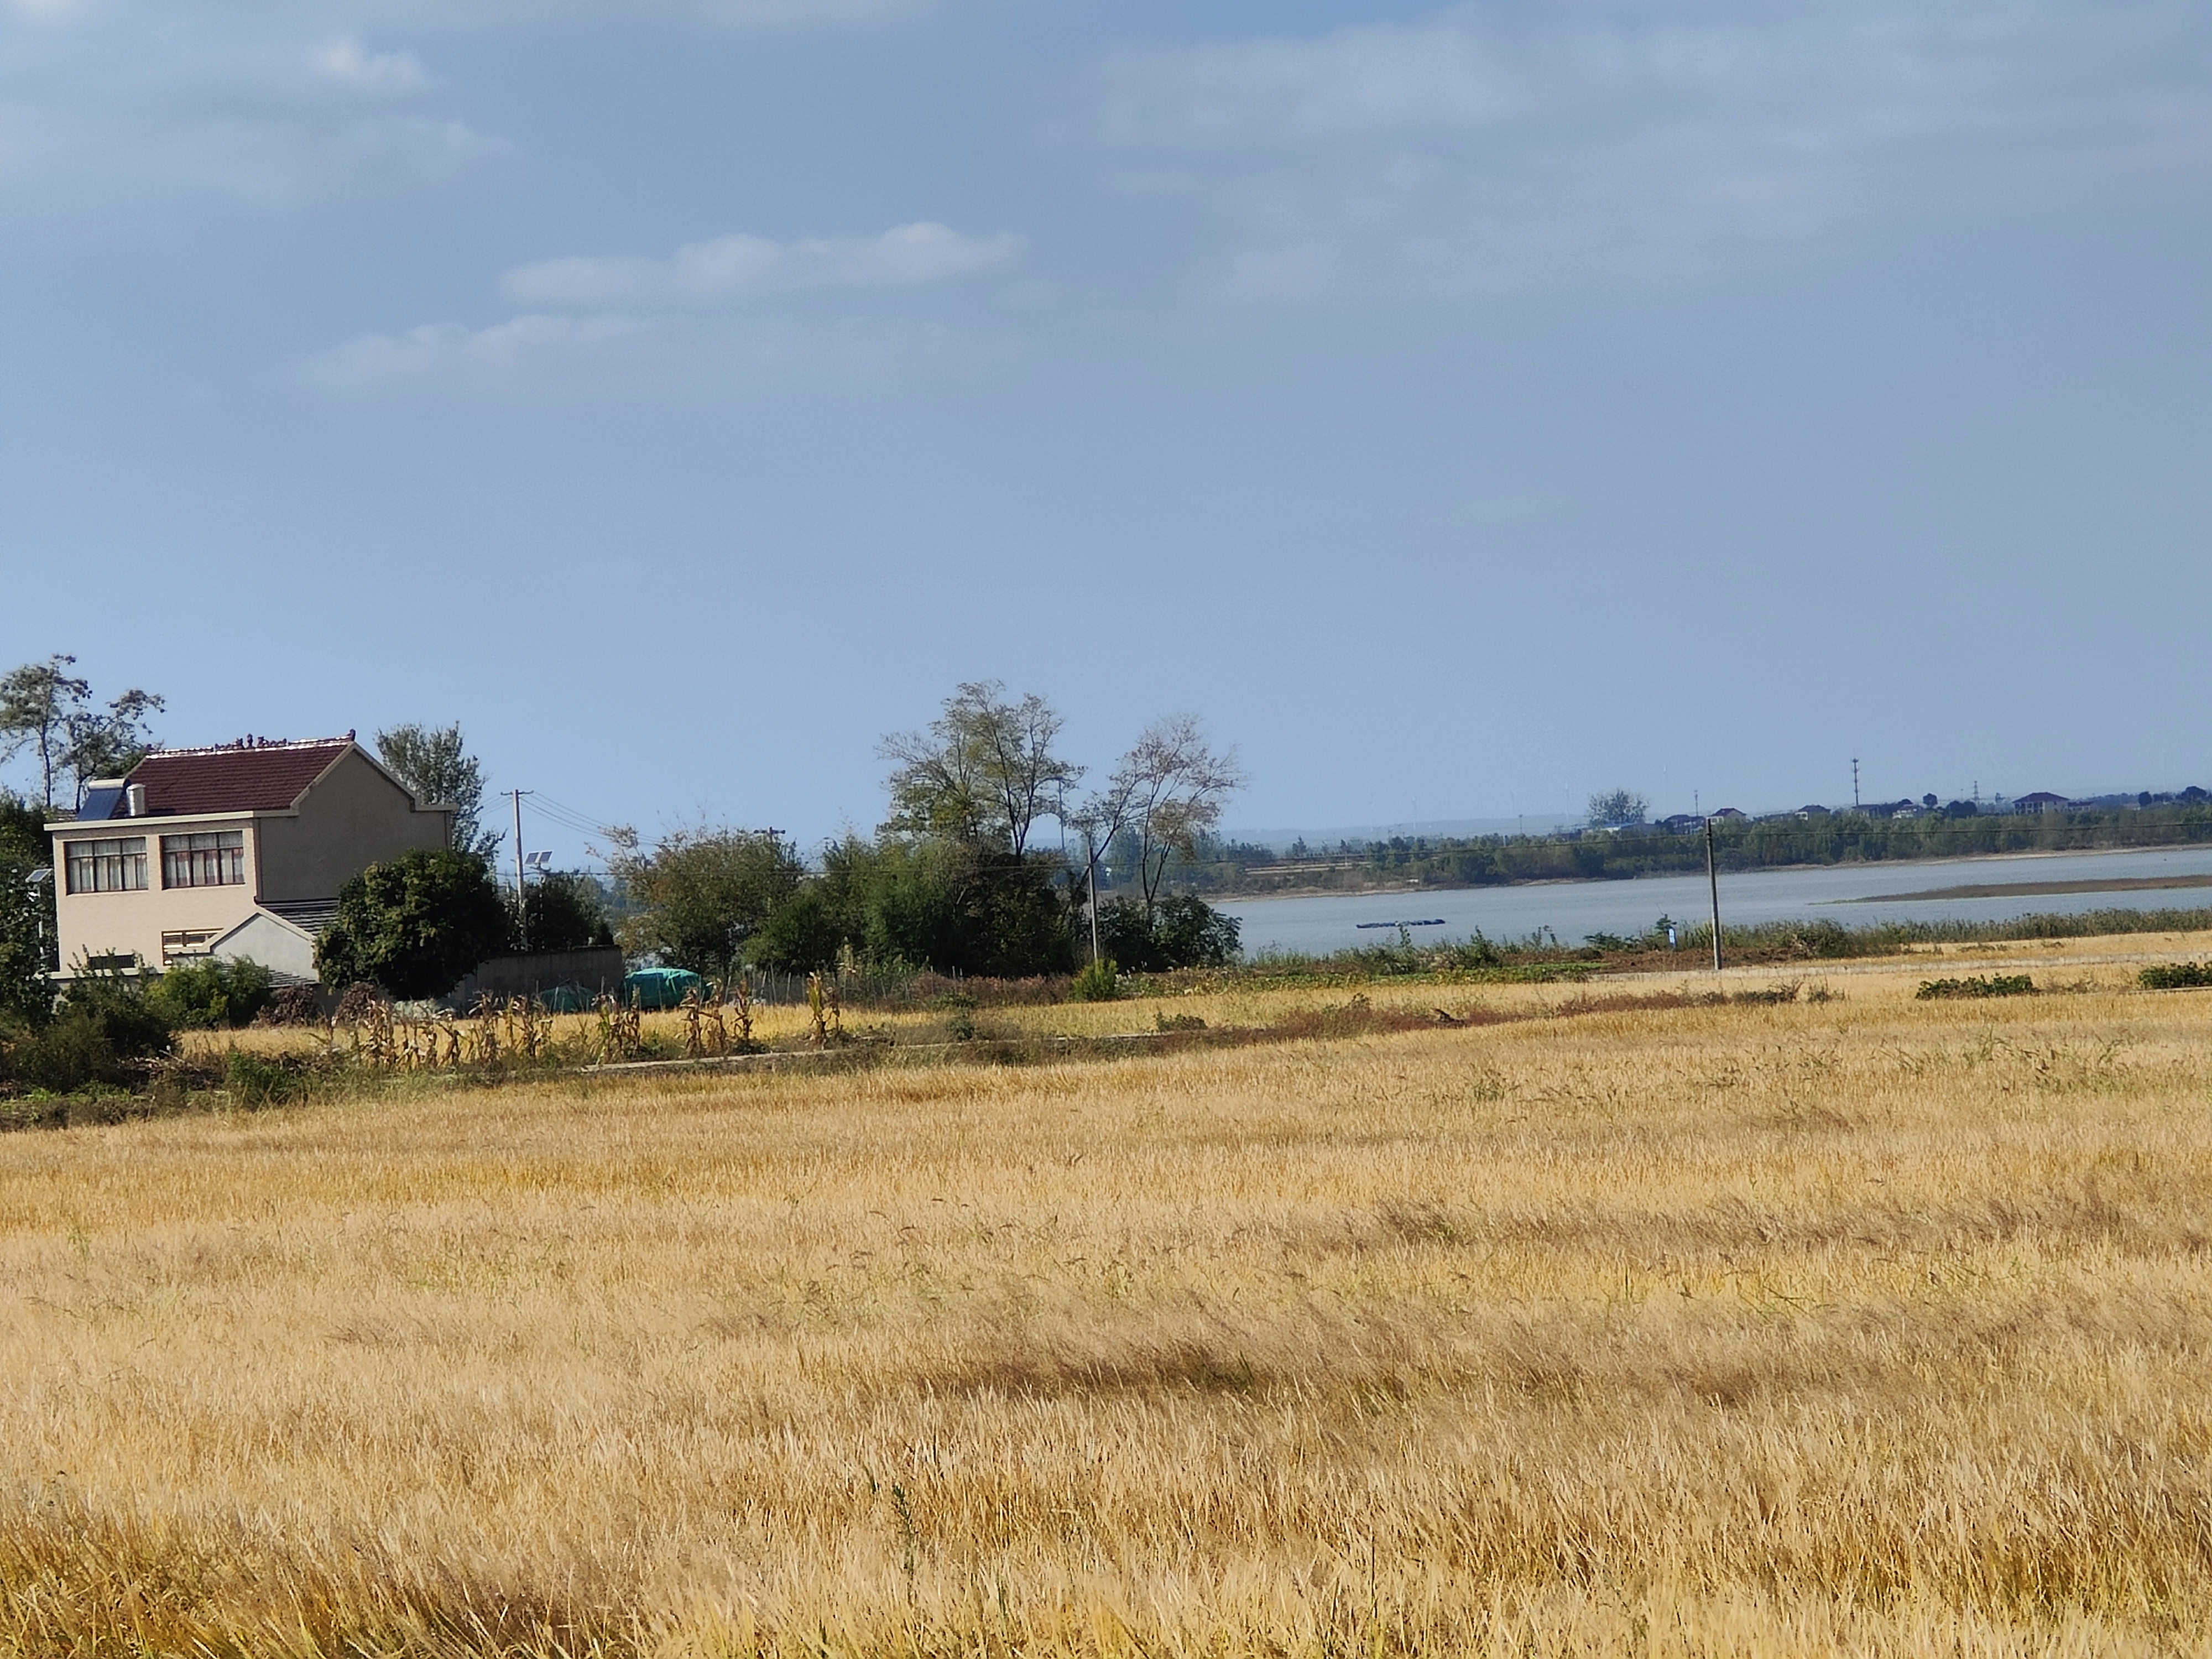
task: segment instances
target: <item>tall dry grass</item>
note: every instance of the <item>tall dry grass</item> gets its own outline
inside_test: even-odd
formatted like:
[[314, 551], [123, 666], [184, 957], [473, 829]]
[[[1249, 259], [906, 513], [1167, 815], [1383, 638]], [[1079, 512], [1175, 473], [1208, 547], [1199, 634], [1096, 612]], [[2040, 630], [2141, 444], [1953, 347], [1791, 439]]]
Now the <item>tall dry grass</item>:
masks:
[[889, 1068], [855, 1074], [595, 1080], [6, 1138], [0, 1154], [0, 1642], [23, 1651], [1023, 1653], [2087, 1653], [2199, 1651], [2212, 1614], [2212, 1133], [2204, 999], [2132, 993], [2085, 969], [2068, 994], [1972, 1006], [1912, 1004], [1911, 975], [1857, 975], [1828, 1004], [1662, 1009], [1065, 1066]]

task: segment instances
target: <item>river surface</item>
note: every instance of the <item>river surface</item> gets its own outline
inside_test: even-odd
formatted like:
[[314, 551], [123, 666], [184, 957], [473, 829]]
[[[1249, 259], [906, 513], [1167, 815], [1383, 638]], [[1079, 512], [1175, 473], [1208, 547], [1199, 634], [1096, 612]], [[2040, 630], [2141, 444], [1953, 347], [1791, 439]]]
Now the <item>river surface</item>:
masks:
[[[2212, 876], [2212, 846], [2185, 848], [2000, 856], [1961, 860], [1852, 864], [1722, 874], [1719, 884], [1723, 926], [1822, 918], [1851, 927], [1891, 921], [2001, 921], [2033, 913], [2071, 914], [2101, 908], [2212, 908], [2212, 887], [2140, 888], [2118, 891], [1998, 895], [1966, 898], [1912, 900], [1890, 896], [1957, 886]], [[1665, 915], [1686, 928], [1707, 919], [1711, 898], [1702, 874], [1468, 889], [1437, 889], [1243, 900], [1217, 907], [1239, 919], [1247, 956], [1274, 951], [1317, 954], [1397, 942], [1394, 930], [1358, 924], [1441, 921], [1442, 926], [1415, 927], [1411, 937], [1425, 945], [1466, 939], [1478, 930], [1493, 940], [1519, 939], [1545, 928], [1570, 947], [1592, 933], [1639, 934]]]

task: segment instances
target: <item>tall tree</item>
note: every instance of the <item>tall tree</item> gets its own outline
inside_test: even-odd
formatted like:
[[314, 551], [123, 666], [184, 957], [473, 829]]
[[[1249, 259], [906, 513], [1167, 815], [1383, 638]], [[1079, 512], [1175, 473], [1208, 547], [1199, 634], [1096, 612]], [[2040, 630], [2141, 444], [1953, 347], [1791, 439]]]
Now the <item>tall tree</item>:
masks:
[[67, 779], [71, 786], [71, 805], [81, 805], [85, 785], [94, 777], [118, 775], [137, 763], [151, 744], [147, 718], [164, 707], [163, 698], [139, 689], [129, 690], [101, 709], [93, 702], [89, 681], [69, 673], [76, 659], [59, 653], [41, 663], [25, 664], [0, 676], [0, 761], [11, 759], [28, 748], [34, 754], [40, 773], [41, 799], [49, 814], [57, 807], [57, 782]]
[[1183, 714], [1155, 721], [1117, 764], [1105, 787], [1085, 804], [1076, 821], [1090, 832], [1096, 848], [1103, 850], [1126, 832], [1133, 843], [1143, 908], [1149, 919], [1172, 854], [1194, 856], [1200, 836], [1215, 830], [1226, 800], [1245, 781], [1232, 751], [1215, 752], [1195, 718]]
[[443, 996], [479, 963], [507, 949], [512, 937], [507, 902], [483, 859], [459, 849], [416, 848], [391, 861], [372, 865], [341, 886], [336, 918], [317, 942], [315, 961], [324, 984], [336, 989], [362, 980], [372, 981], [398, 998], [416, 999]]
[[121, 777], [137, 765], [152, 747], [149, 716], [165, 708], [161, 696], [133, 688], [111, 702], [104, 710], [86, 708], [72, 714], [67, 723], [67, 769], [73, 785], [76, 805], [82, 808], [86, 786], [94, 779]]
[[884, 828], [896, 834], [998, 845], [1021, 856], [1039, 818], [1059, 815], [1066, 793], [1081, 776], [1082, 769], [1052, 752], [1063, 720], [1044, 699], [1031, 693], [1012, 702], [1001, 681], [960, 684], [927, 732], [894, 734], [884, 739], [878, 752], [897, 764], [888, 783], [893, 811]]
[[700, 830], [674, 832], [645, 852], [635, 830], [610, 830], [611, 871], [639, 910], [622, 922], [623, 943], [631, 951], [655, 951], [665, 963], [705, 975], [728, 974], [749, 957], [749, 945], [773, 913], [798, 890], [806, 871], [795, 853], [775, 831]]
[[1591, 795], [1588, 803], [1587, 817], [1590, 825], [1604, 828], [1623, 828], [1644, 823], [1649, 809], [1648, 799], [1639, 793], [1623, 787]]
[[450, 805], [453, 810], [451, 846], [489, 861], [495, 858], [504, 839], [502, 833], [482, 825], [485, 781], [481, 762], [467, 752], [459, 724], [434, 728], [410, 722], [378, 733], [375, 741], [380, 759], [426, 805]]

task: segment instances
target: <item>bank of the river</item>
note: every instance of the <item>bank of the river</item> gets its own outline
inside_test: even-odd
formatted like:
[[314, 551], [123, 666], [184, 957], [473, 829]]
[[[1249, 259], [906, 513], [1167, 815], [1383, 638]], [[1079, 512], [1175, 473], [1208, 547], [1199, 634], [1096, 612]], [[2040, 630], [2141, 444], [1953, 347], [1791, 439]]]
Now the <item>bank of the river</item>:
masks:
[[[2124, 891], [2131, 905], [2149, 910], [2201, 906], [2212, 878], [2212, 846], [2106, 852], [2012, 854], [1966, 859], [1787, 867], [1723, 874], [1720, 883], [1723, 923], [1731, 926], [1826, 919], [1853, 927], [1883, 922], [1999, 922], [2032, 912], [2078, 914], [2105, 908], [2104, 895]], [[1706, 920], [1711, 901], [1701, 873], [1613, 880], [1559, 880], [1455, 889], [1428, 887], [1213, 901], [1240, 921], [1247, 955], [1279, 951], [1319, 955], [1395, 939], [1395, 924], [1407, 923], [1415, 941], [1435, 944], [1480, 933], [1496, 941], [1543, 934], [1571, 946], [1594, 934], [1640, 935], [1665, 916], [1686, 927]], [[2007, 881], [1992, 873], [2008, 867], [2021, 871], [2019, 880]]]

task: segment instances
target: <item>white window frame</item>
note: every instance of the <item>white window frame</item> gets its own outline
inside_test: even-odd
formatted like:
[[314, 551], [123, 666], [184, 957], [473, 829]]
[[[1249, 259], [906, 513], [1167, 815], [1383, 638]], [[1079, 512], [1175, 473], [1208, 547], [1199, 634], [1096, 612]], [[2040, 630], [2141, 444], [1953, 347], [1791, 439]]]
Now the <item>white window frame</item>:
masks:
[[[148, 884], [146, 836], [85, 839], [64, 841], [65, 880], [69, 895], [146, 890]], [[81, 867], [87, 878], [83, 885], [79, 881]]]

